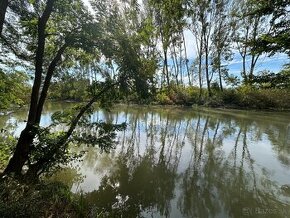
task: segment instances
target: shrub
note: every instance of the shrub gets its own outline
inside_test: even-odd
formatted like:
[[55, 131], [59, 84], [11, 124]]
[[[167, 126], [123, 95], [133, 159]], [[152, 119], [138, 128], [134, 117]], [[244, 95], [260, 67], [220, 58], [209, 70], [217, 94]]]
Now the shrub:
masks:
[[166, 92], [162, 91], [163, 92], [159, 92], [156, 96], [156, 101], [160, 104], [165, 105], [169, 105], [173, 104], [172, 100], [168, 97], [170, 96], [167, 96]]
[[[189, 86], [187, 87], [182, 86], [172, 85], [168, 88], [160, 91], [156, 96], [156, 101], [160, 104], [169, 104], [186, 105], [190, 105], [200, 103], [200, 97], [199, 99], [200, 91], [198, 87]], [[203, 90], [203, 94], [202, 98], [204, 99], [206, 95], [206, 91]]]
[[221, 97], [224, 104], [229, 105], [236, 105], [240, 103], [240, 101], [241, 95], [234, 89], [226, 89], [221, 93]]
[[248, 85], [241, 86], [236, 89], [226, 89], [222, 92], [218, 90], [214, 90], [212, 97], [208, 97], [208, 93], [206, 89], [203, 89], [201, 99], [200, 96], [200, 89], [197, 87], [185, 87], [181, 86], [171, 85], [169, 89], [163, 90], [158, 93], [156, 99], [157, 103], [162, 104], [166, 104], [191, 105], [196, 104], [209, 106], [214, 107], [226, 106], [235, 107], [247, 108], [260, 109], [269, 109], [273, 108], [280, 109], [285, 109], [290, 108], [290, 89], [258, 89]]
[[281, 109], [290, 108], [290, 94], [289, 90], [285, 89], [257, 89], [246, 87], [241, 87], [239, 90], [240, 99], [239, 100], [239, 106], [244, 107], [260, 109], [265, 109], [274, 108]]

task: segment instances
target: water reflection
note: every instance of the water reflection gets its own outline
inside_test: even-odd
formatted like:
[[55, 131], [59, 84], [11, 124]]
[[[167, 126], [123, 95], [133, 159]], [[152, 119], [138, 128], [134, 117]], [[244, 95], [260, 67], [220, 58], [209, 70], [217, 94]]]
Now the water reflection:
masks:
[[260, 217], [286, 217], [290, 214], [289, 207], [290, 199], [281, 187], [290, 182], [289, 157], [289, 115], [280, 112], [274, 117], [268, 117], [269, 113], [241, 112], [237, 115], [230, 111], [198, 111], [190, 109], [170, 109], [130, 107], [114, 110], [109, 114], [98, 111], [94, 116], [104, 120], [118, 123], [126, 120], [129, 124], [128, 129], [119, 135], [119, 144], [116, 150], [109, 155], [100, 155], [97, 150], [90, 151], [84, 159], [82, 170], [88, 171], [88, 166], [99, 180], [93, 191], [89, 188], [95, 184], [87, 184], [82, 187], [87, 192], [85, 200], [100, 211], [108, 212], [109, 216], [135, 217], [139, 216], [150, 217], [240, 217], [245, 216]]
[[[115, 123], [128, 122], [128, 129], [118, 135], [119, 145], [109, 154], [100, 154], [99, 150], [90, 147], [78, 169], [72, 170], [62, 176], [61, 172], [58, 177], [71, 186], [73, 191], [77, 192], [81, 190], [85, 192], [84, 200], [96, 214], [111, 217], [254, 217], [289, 217], [290, 211], [289, 207], [290, 203], [289, 187], [290, 179], [290, 114], [284, 113], [250, 112], [238, 111], [182, 109], [178, 108], [151, 108], [130, 106], [113, 109], [110, 113], [99, 110], [92, 115], [91, 120], [102, 120]], [[84, 148], [74, 148], [75, 152]]]
[[[0, 130], [4, 129], [10, 132], [14, 133], [15, 136], [19, 136], [21, 132], [24, 128], [26, 124], [26, 121], [28, 113], [28, 109], [25, 105], [25, 107], [19, 109], [15, 109], [15, 111], [6, 115], [0, 115]], [[62, 111], [65, 109], [73, 106], [73, 103], [59, 102], [51, 102], [47, 104], [46, 104], [44, 108], [43, 113], [40, 124], [42, 126], [47, 126], [51, 124], [51, 115], [57, 111]]]

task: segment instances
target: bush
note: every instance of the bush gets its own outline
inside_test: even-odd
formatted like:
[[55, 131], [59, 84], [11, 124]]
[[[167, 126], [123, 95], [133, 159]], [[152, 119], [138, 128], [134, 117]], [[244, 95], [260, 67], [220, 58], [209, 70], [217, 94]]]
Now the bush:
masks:
[[290, 94], [289, 90], [285, 89], [256, 89], [246, 86], [242, 87], [240, 87], [237, 91], [236, 96], [236, 100], [235, 104], [236, 104], [241, 107], [260, 109], [267, 109], [271, 108], [282, 109], [290, 108]]
[[245, 108], [260, 109], [273, 109], [271, 108], [280, 109], [285, 109], [290, 108], [290, 94], [289, 90], [285, 89], [256, 89], [252, 87], [248, 86], [242, 86], [237, 89], [226, 89], [222, 92], [216, 92], [211, 98], [206, 101], [205, 105], [216, 107], [219, 106], [225, 106]]
[[59, 100], [83, 101], [87, 100], [89, 96], [89, 92], [88, 89], [89, 85], [89, 81], [85, 79], [81, 78], [75, 78], [71, 76], [64, 75], [64, 77], [61, 81], [53, 82], [50, 87], [48, 95], [50, 99]]
[[283, 109], [290, 108], [290, 96], [288, 90], [276, 89], [255, 89], [248, 86], [244, 86], [235, 90], [229, 89], [224, 91], [221, 95], [222, 95], [223, 103], [226, 105], [235, 105], [240, 107], [258, 109], [272, 109], [270, 108]]
[[238, 105], [240, 104], [241, 96], [238, 92], [237, 90], [233, 89], [226, 89], [221, 93], [221, 97], [224, 104], [229, 105]]
[[156, 95], [156, 99], [157, 103], [161, 104], [162, 105], [169, 105], [173, 104], [172, 100], [170, 99], [164, 91], [161, 92]]
[[[200, 91], [198, 87], [194, 87], [190, 86], [188, 87], [172, 85], [169, 88], [162, 90], [157, 94], [155, 99], [159, 104], [168, 105], [174, 104], [181, 105], [191, 105], [200, 103], [199, 94], [200, 96]], [[202, 96], [203, 100], [207, 92], [203, 91], [204, 95]]]
[[236, 89], [226, 89], [222, 92], [218, 90], [213, 90], [213, 97], [208, 97], [208, 93], [207, 90], [203, 89], [201, 99], [200, 96], [200, 91], [198, 87], [187, 87], [171, 85], [169, 89], [162, 90], [157, 94], [156, 99], [157, 103], [165, 105], [177, 104], [178, 105], [191, 105], [196, 104], [208, 106], [213, 107], [228, 106], [233, 107], [259, 109], [290, 109], [290, 89], [259, 89], [249, 86], [241, 86]]

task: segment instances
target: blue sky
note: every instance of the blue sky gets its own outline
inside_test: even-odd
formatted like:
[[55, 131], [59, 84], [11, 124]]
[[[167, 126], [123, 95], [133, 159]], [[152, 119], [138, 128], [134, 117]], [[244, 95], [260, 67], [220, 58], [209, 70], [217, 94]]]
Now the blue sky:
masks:
[[[279, 72], [283, 67], [284, 64], [290, 63], [290, 60], [288, 55], [284, 54], [276, 54], [276, 55], [269, 57], [266, 55], [262, 55], [259, 59], [256, 66], [255, 72], [258, 72], [263, 70], [267, 70], [275, 72]], [[189, 59], [192, 60], [195, 58], [197, 53], [196, 48], [194, 37], [191, 31], [185, 29], [184, 33], [188, 56]], [[239, 76], [242, 70], [242, 60], [240, 55], [237, 51], [233, 56], [233, 60], [228, 63], [227, 63], [231, 74], [233, 74]], [[250, 62], [250, 58], [248, 58], [248, 65]]]
[[[258, 72], [264, 70], [268, 70], [274, 72], [279, 72], [282, 68], [283, 70], [283, 65], [290, 63], [290, 61], [289, 57], [285, 54], [276, 54], [276, 55], [269, 57], [266, 55], [261, 56], [257, 62], [255, 72]], [[239, 54], [237, 52], [234, 56], [233, 60], [230, 62], [229, 63], [228, 67], [230, 71], [230, 73], [236, 75], [240, 75], [240, 73], [242, 69], [242, 60]], [[250, 63], [250, 59], [246, 59], [248, 60], [247, 64], [249, 64]]]

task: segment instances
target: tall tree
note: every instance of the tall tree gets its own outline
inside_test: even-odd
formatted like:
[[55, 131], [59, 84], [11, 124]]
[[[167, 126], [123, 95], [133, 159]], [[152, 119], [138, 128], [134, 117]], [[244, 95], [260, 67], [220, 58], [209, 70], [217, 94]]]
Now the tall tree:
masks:
[[42, 79], [43, 69], [43, 62], [45, 45], [46, 33], [46, 29], [48, 20], [52, 12], [55, 0], [48, 0], [45, 5], [45, 8], [41, 15], [38, 19], [37, 26], [37, 47], [35, 55], [35, 77], [32, 90], [30, 106], [27, 124], [24, 130], [22, 131], [12, 158], [10, 160], [4, 172], [5, 173], [13, 173], [20, 174], [23, 166], [28, 159], [29, 152], [33, 139], [35, 135], [34, 126], [38, 124], [36, 115], [37, 113], [37, 107]]
[[[81, 1], [76, 0], [72, 2], [68, 1], [46, 0], [48, 1], [37, 1], [30, 5], [34, 9], [24, 12], [30, 15], [28, 18], [22, 14], [18, 14], [21, 21], [22, 28], [25, 29], [27, 35], [35, 39], [36, 43], [32, 41], [28, 48], [34, 53], [34, 60], [32, 63], [34, 66], [34, 80], [31, 94], [30, 107], [26, 127], [21, 133], [17, 143], [15, 151], [6, 168], [4, 173], [10, 173], [21, 174], [22, 167], [28, 160], [31, 150], [33, 149], [32, 144], [37, 132], [37, 128], [40, 122], [42, 110], [44, 105], [53, 74], [60, 63], [63, 55], [68, 48], [73, 49], [85, 49], [91, 47], [88, 43], [87, 37], [89, 33], [90, 19], [89, 14], [84, 8]], [[15, 12], [21, 12], [20, 8], [15, 7]]]
[[[116, 1], [114, 6], [111, 1], [93, 2], [94, 15], [89, 13], [80, 0], [69, 1], [48, 0], [32, 2], [25, 12], [15, 4], [14, 12], [18, 17], [20, 22], [16, 27], [25, 32], [28, 43], [25, 49], [31, 53], [34, 59], [30, 62], [34, 71], [34, 80], [27, 123], [18, 140], [15, 151], [6, 168], [4, 173], [8, 174], [13, 173], [20, 175], [24, 165], [28, 164], [28, 169], [25, 175], [29, 178], [34, 178], [50, 166], [52, 161], [64, 160], [67, 143], [72, 136], [74, 131], [80, 120], [97, 99], [103, 104], [114, 96], [112, 92], [108, 93], [109, 89], [118, 85], [122, 87], [131, 87], [132, 83], [138, 95], [145, 97], [148, 93], [148, 85], [153, 75], [147, 72], [155, 72], [156, 64], [143, 59], [140, 43], [135, 39], [136, 35], [126, 24]], [[73, 65], [79, 65], [83, 60], [85, 53], [88, 53], [89, 62], [105, 60], [118, 64], [118, 78], [111, 78], [107, 72], [99, 72], [110, 80], [104, 82], [96, 81], [92, 84], [92, 98], [78, 111], [71, 115], [67, 131], [54, 136], [47, 130], [40, 127], [40, 121], [43, 108], [52, 79], [57, 71], [61, 68], [69, 68]], [[112, 132], [120, 130], [124, 127], [122, 126], [99, 123], [90, 125], [102, 130], [95, 133], [100, 139], [92, 140], [104, 148], [109, 147], [114, 136]], [[58, 122], [59, 116], [55, 114], [54, 119]], [[77, 138], [88, 143], [89, 140]], [[7, 41], [8, 50], [11, 42]]]
[[164, 61], [163, 68], [163, 73], [166, 78], [167, 86], [171, 85], [170, 84], [170, 78], [168, 54], [169, 52], [170, 46], [174, 40], [175, 40], [173, 36], [177, 33], [181, 33], [183, 31], [184, 19], [184, 13], [185, 11], [183, 7], [183, 0], [166, 1], [162, 2], [155, 0], [151, 0], [150, 3], [154, 9], [155, 19], [156, 24], [159, 29], [158, 31], [160, 38], [162, 46], [163, 56]]
[[[234, 8], [235, 12], [235, 27], [236, 25], [234, 39], [236, 43], [237, 48], [242, 58], [242, 76], [246, 84], [250, 82], [254, 75], [254, 71], [258, 60], [261, 55], [250, 51], [252, 48], [250, 42], [255, 44], [262, 33], [266, 31], [265, 20], [260, 14], [256, 14], [252, 13], [253, 11], [253, 5], [251, 0], [244, 0], [236, 4]], [[249, 68], [247, 67], [247, 63], [248, 59], [246, 58], [250, 58]]]
[[223, 76], [227, 74], [227, 68], [223, 65], [223, 61], [228, 61], [231, 57], [231, 36], [233, 33], [231, 13], [231, 0], [220, 0], [216, 2], [216, 11], [214, 19], [215, 27], [214, 32], [211, 39], [213, 42], [213, 47], [212, 60], [213, 70], [218, 72], [219, 86], [222, 92], [223, 90], [223, 82], [222, 80]]
[[[210, 72], [210, 60], [212, 43], [211, 38], [214, 31], [214, 18], [216, 9], [216, 5], [215, 1], [207, 0], [189, 0], [188, 3], [188, 12], [191, 19], [191, 29], [196, 40], [197, 51], [198, 55], [198, 71], [199, 79], [200, 95], [201, 97], [203, 83], [202, 79], [204, 74], [206, 78], [206, 83], [209, 96], [212, 96], [211, 88], [212, 72]], [[203, 68], [205, 72], [203, 73]]]

